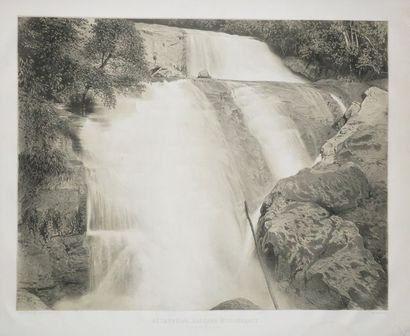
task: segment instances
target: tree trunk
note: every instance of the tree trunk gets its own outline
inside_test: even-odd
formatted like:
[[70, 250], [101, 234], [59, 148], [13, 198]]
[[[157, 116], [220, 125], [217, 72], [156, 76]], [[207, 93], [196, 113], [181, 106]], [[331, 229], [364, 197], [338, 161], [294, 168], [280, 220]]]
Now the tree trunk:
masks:
[[276, 299], [274, 293], [274, 291], [271, 285], [270, 280], [269, 271], [267, 270], [262, 257], [260, 253], [254, 228], [250, 217], [248, 208], [247, 203], [248, 202], [244, 201], [244, 205], [246, 217], [250, 226], [255, 246], [255, 248], [259, 263], [261, 267], [264, 276], [268, 291], [270, 295], [273, 305], [276, 310], [280, 308], [279, 307]]

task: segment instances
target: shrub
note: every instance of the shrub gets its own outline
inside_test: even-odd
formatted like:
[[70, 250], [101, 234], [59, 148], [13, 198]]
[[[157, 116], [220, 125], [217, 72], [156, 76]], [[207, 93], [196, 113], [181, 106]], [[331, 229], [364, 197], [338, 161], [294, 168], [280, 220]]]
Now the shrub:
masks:
[[19, 162], [19, 167], [20, 181], [29, 185], [30, 186], [35, 187], [42, 183], [46, 178], [61, 175], [67, 172], [65, 155], [60, 150], [54, 149], [50, 149], [46, 147], [34, 149], [20, 153], [18, 158]]

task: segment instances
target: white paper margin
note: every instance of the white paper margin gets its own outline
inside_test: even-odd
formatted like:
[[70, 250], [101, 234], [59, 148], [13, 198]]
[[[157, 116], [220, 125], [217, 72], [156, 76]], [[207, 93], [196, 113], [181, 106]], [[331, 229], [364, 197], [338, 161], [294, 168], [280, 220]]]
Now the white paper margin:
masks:
[[[304, 0], [284, 0], [280, 1], [264, 0], [238, 1], [230, 0], [180, 0], [176, 1], [140, 0], [117, 0], [109, 2], [94, 0], [53, 1], [49, 0], [3, 2], [0, 11], [0, 84], [1, 101], [0, 137], [0, 197], [0, 336], [45, 335], [77, 336], [84, 335], [197, 335], [267, 335], [379, 335], [410, 336], [410, 242], [410, 177], [410, 108], [408, 98], [410, 94], [409, 76], [410, 22], [410, 1], [402, 0]], [[159, 18], [214, 18], [263, 19], [330, 19], [389, 20], [389, 233], [389, 309], [385, 311], [273, 311], [151, 312], [130, 311], [126, 312], [97, 311], [60, 312], [17, 312], [15, 308], [16, 274], [17, 208], [17, 16], [45, 16]]]

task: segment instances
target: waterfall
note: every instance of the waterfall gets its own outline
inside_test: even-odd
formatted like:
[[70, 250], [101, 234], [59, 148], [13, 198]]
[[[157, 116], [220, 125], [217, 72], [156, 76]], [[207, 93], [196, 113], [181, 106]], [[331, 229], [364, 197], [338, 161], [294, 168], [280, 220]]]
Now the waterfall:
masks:
[[[88, 241], [90, 248], [90, 292], [76, 300], [63, 300], [55, 306], [59, 309], [171, 309], [176, 310], [199, 309], [206, 310], [225, 300], [244, 296], [267, 310], [272, 307], [261, 270], [253, 252], [253, 244], [244, 211], [245, 191], [256, 187], [243, 177], [263, 174], [232, 153], [240, 153], [241, 142], [231, 144], [226, 134], [227, 125], [218, 117], [215, 107], [191, 79], [184, 79], [176, 81], [150, 84], [139, 98], [121, 98], [114, 111], [102, 109], [89, 117], [83, 126], [80, 137], [85, 150], [84, 163], [87, 169], [88, 198]], [[265, 44], [254, 39], [220, 33], [186, 30], [188, 75], [194, 78], [200, 70], [207, 69], [214, 78], [241, 80], [302, 82], [299, 78], [290, 72]], [[280, 113], [280, 103], [273, 97], [267, 98], [256, 87], [227, 83], [249, 134], [242, 142], [256, 141], [258, 145], [252, 147], [266, 162], [272, 176], [272, 184], [265, 187], [267, 193], [278, 179], [295, 173], [311, 163], [296, 127], [291, 120]], [[255, 226], [258, 218], [258, 207], [252, 210]], [[286, 307], [286, 297], [279, 297], [281, 307]]]
[[250, 37], [239, 36], [222, 33], [194, 30], [186, 30], [188, 46], [188, 75], [191, 77], [197, 77], [198, 73], [203, 70], [207, 70], [212, 78], [248, 81], [273, 81], [302, 82], [302, 80], [283, 65], [282, 60], [277, 56], [271, 52], [267, 44]]
[[[187, 79], [168, 83], [157, 83], [150, 86], [141, 98], [135, 99], [135, 108], [131, 112], [119, 104], [115, 112], [94, 114], [82, 128], [81, 139], [89, 154], [84, 160], [88, 169], [89, 205], [88, 235], [91, 248], [91, 293], [82, 298], [74, 307], [122, 309], [208, 309], [223, 300], [245, 295], [250, 286], [242, 282], [254, 282], [264, 291], [263, 279], [248, 279], [249, 272], [242, 268], [255, 267], [243, 263], [244, 249], [242, 245], [246, 228], [246, 219], [243, 210], [243, 196], [237, 171], [228, 149], [214, 110], [202, 92]], [[259, 302], [265, 306], [268, 298], [264, 293], [259, 296]]]
[[255, 88], [247, 86], [240, 87], [234, 86], [233, 95], [238, 107], [241, 109], [251, 133], [255, 135], [261, 146], [270, 169], [275, 181], [296, 173], [301, 169], [309, 165], [311, 161], [303, 142], [295, 125], [291, 119], [281, 114], [279, 108], [280, 102], [273, 96], [266, 97], [260, 94]]

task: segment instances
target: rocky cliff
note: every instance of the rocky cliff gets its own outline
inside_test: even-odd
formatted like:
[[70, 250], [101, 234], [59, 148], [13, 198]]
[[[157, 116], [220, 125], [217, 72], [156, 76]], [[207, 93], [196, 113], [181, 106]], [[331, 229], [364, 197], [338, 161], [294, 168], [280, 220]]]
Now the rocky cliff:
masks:
[[[55, 145], [67, 156], [67, 173], [58, 177], [49, 178], [34, 191], [20, 195], [20, 202], [21, 206], [18, 235], [18, 274], [17, 309], [49, 309], [56, 301], [66, 296], [72, 297], [84, 293], [88, 286], [88, 251], [85, 239], [86, 223], [86, 206], [87, 192], [84, 175], [85, 171], [78, 155], [80, 143], [62, 134]], [[73, 127], [75, 132], [80, 122], [79, 118], [60, 111], [61, 117], [66, 119], [67, 123]]]
[[280, 180], [264, 201], [258, 225], [258, 238], [259, 246], [275, 279], [286, 292], [303, 298], [308, 308], [333, 309], [361, 308], [366, 309], [385, 308], [387, 299], [387, 114], [388, 103], [386, 91], [373, 87], [366, 91], [366, 96], [359, 109], [353, 109], [352, 114], [336, 135], [326, 142], [321, 149], [321, 161], [311, 168], [304, 169], [294, 176]]
[[153, 80], [170, 79], [182, 78], [186, 77], [186, 54], [185, 35], [183, 30], [178, 28], [152, 24], [136, 23], [135, 25], [142, 37], [144, 41], [146, 56], [146, 60], [148, 64], [151, 74]]

